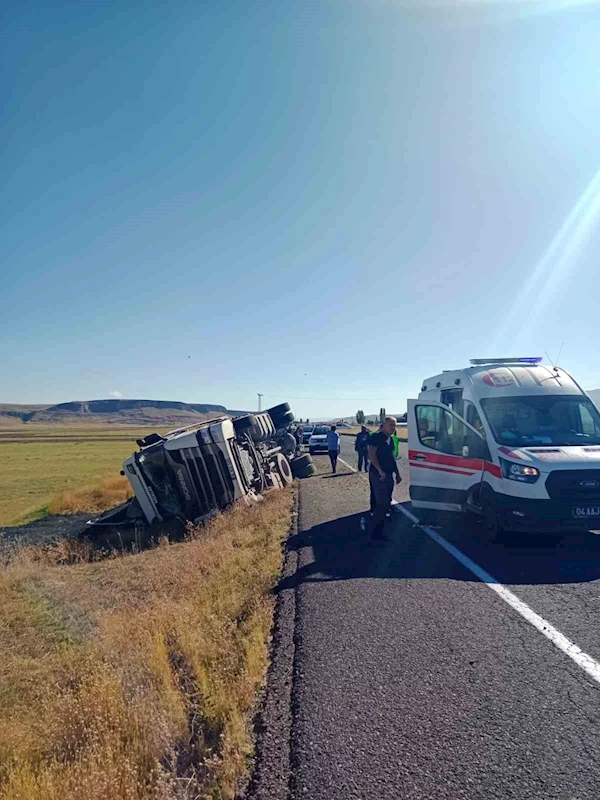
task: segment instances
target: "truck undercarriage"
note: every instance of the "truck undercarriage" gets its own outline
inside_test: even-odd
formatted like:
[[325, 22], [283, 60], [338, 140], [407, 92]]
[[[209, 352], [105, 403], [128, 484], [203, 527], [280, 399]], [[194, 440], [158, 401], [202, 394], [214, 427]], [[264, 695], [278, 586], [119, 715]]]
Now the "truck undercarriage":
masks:
[[284, 487], [291, 483], [294, 477], [308, 477], [316, 471], [310, 455], [289, 449], [289, 427], [294, 418], [288, 404], [284, 403], [260, 414], [247, 414], [235, 418], [223, 417], [172, 431], [164, 435], [152, 433], [136, 442], [140, 449], [124, 461], [122, 474], [127, 477], [135, 496], [124, 505], [88, 522], [95, 533], [121, 537], [127, 532], [130, 540], [132, 528], [139, 535], [148, 534], [150, 529], [164, 531], [168, 528], [184, 528], [187, 523], [200, 524], [237, 501], [249, 503], [258, 501], [265, 490]]

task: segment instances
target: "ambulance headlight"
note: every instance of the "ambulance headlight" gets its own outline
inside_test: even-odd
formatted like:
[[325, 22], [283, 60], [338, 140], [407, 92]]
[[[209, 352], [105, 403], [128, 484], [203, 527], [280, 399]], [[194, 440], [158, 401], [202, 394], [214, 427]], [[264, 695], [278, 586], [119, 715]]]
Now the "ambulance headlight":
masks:
[[504, 478], [511, 480], [527, 483], [534, 483], [538, 480], [540, 473], [538, 469], [532, 466], [519, 464], [502, 459], [500, 459]]

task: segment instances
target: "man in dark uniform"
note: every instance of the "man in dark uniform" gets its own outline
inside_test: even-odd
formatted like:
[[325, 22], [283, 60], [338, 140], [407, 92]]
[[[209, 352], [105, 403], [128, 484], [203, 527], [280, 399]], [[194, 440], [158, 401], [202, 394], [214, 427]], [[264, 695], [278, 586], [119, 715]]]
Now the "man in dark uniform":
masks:
[[372, 498], [374, 503], [371, 534], [373, 541], [385, 541], [384, 528], [386, 515], [390, 510], [395, 477], [396, 484], [400, 483], [401, 479], [394, 453], [394, 445], [391, 437], [395, 430], [397, 420], [393, 417], [387, 417], [378, 432], [370, 436], [368, 447], [368, 458], [370, 462], [369, 477]]
[[361, 472], [364, 466], [364, 471], [368, 472], [368, 445], [370, 436], [370, 432], [367, 427], [363, 425], [361, 428], [361, 432], [357, 435], [355, 443], [355, 450], [358, 455], [358, 471]]

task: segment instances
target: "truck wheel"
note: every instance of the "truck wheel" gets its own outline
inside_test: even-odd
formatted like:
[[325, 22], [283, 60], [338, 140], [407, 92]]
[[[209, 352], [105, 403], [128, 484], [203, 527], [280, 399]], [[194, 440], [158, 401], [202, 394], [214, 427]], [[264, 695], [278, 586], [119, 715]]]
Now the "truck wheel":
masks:
[[248, 415], [241, 416], [233, 420], [233, 424], [235, 432], [239, 435], [239, 434], [250, 431], [256, 426], [257, 422], [256, 417], [251, 414], [246, 414]]
[[308, 478], [317, 473], [316, 467], [310, 455], [308, 454], [304, 454], [293, 459], [291, 463], [292, 474], [297, 478]]
[[310, 463], [300, 470], [295, 476], [300, 479], [307, 478], [311, 477], [317, 473], [316, 467], [314, 463]]
[[294, 421], [294, 415], [292, 411], [288, 411], [276, 415], [270, 414], [273, 423], [276, 429], [286, 428], [290, 423]]
[[277, 417], [290, 411], [290, 406], [287, 402], [275, 406], [271, 408], [267, 409], [267, 413], [272, 417]]
[[314, 462], [309, 454], [305, 454], [294, 458], [291, 462], [291, 466], [292, 474], [296, 477], [301, 477], [300, 473], [304, 472], [309, 465], [314, 465]]
[[281, 453], [276, 454], [276, 467], [284, 486], [291, 484], [293, 480], [293, 476], [289, 460]]

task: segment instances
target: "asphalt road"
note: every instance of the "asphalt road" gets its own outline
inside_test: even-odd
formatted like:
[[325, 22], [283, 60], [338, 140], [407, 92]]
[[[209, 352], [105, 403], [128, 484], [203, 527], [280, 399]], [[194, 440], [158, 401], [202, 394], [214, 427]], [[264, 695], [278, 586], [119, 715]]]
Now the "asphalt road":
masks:
[[[553, 800], [596, 800], [600, 795], [600, 684], [501, 597], [403, 514], [395, 514], [389, 524], [390, 543], [374, 547], [360, 528], [360, 517], [368, 506], [368, 476], [357, 473], [352, 437], [342, 437], [340, 472], [330, 476], [328, 456], [315, 456], [320, 474], [300, 484], [298, 532], [292, 537], [280, 598], [285, 599], [278, 611], [275, 657], [284, 652], [290, 667], [271, 672], [267, 696], [278, 701], [278, 712], [267, 719], [259, 750], [258, 780], [253, 787], [253, 798], [347, 800], [502, 798]], [[509, 548], [489, 543], [479, 528], [452, 521], [436, 531], [482, 567], [532, 610], [593, 658], [600, 660], [600, 535], [571, 536], [558, 546], [534, 540]], [[403, 482], [395, 497], [409, 509], [406, 459], [402, 460]]]

